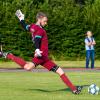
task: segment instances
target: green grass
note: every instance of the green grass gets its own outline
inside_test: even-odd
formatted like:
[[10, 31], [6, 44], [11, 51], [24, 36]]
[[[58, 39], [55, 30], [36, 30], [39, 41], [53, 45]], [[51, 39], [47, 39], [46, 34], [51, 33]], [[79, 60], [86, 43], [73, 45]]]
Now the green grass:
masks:
[[[85, 67], [85, 61], [56, 61], [57, 64], [63, 67], [80, 67], [78, 68], [82, 67]], [[100, 67], [100, 61], [96, 60], [98, 61], [95, 61], [95, 67]]]
[[[80, 95], [76, 95], [72, 94], [68, 88], [67, 88], [56, 74], [51, 72], [44, 73], [42, 72], [38, 73], [26, 72], [19, 72], [13, 73], [15, 72], [10, 73], [11, 72], [7, 73], [0, 73], [0, 100], [100, 100], [100, 95], [92, 95], [88, 94], [87, 89], [88, 88], [84, 88], [81, 94]], [[66, 73], [70, 78], [75, 85], [88, 85], [92, 83], [94, 83], [100, 86], [100, 73], [98, 72], [70, 72]]]
[[[75, 95], [70, 92], [70, 91], [63, 83], [60, 79], [59, 76], [51, 72], [44, 73], [42, 72], [36, 73], [35, 71], [34, 73], [30, 72], [15, 72], [17, 73], [11, 72], [3, 72], [5, 73], [0, 73], [0, 100], [98, 100], [100, 99], [100, 95], [92, 95], [88, 94], [87, 89], [88, 88], [84, 88], [81, 94], [79, 95]], [[97, 84], [100, 88], [100, 72], [94, 72], [90, 71], [92, 72], [70, 72], [66, 73], [70, 78], [75, 85], [89, 85], [93, 83]], [[85, 63], [85, 61], [56, 61], [57, 64], [64, 67], [84, 67]], [[0, 68], [20, 68], [18, 65], [12, 62], [0, 62]], [[98, 61], [96, 61], [96, 67], [100, 67], [100, 62]]]
[[[55, 63], [62, 67], [69, 67], [67, 68], [74, 67], [80, 67], [78, 68], [83, 67], [85, 67], [85, 61], [55, 61]], [[0, 68], [20, 68], [18, 65], [13, 62], [0, 62]], [[100, 67], [100, 61], [95, 61], [95, 67]]]

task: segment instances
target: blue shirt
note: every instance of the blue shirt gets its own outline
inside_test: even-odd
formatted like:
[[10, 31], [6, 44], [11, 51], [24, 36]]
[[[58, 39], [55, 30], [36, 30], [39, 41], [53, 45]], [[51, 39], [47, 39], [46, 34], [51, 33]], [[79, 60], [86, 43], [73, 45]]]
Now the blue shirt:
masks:
[[93, 37], [87, 38], [86, 36], [85, 41], [85, 49], [88, 50], [94, 50], [94, 45], [92, 45], [88, 46], [87, 43], [95, 41]]

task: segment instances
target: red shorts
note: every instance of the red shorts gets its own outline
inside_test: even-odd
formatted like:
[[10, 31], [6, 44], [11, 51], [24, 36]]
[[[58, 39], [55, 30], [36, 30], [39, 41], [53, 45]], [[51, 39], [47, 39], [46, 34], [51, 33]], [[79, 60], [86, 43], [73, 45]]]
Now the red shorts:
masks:
[[41, 65], [50, 71], [55, 65], [56, 67], [56, 64], [49, 59], [49, 58], [45, 56], [41, 56], [43, 57], [41, 58], [34, 57], [32, 60], [33, 63], [37, 65]]

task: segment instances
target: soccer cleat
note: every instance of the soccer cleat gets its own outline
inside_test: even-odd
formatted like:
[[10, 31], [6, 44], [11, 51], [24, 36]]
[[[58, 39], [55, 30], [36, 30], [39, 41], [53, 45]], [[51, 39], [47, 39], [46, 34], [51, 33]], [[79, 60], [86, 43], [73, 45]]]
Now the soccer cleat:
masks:
[[4, 53], [0, 51], [0, 57], [8, 58], [7, 57], [8, 53]]
[[2, 52], [0, 50], [0, 57], [2, 57]]
[[81, 86], [77, 86], [77, 90], [73, 91], [73, 94], [77, 94], [76, 95], [81, 93], [83, 87]]
[[4, 53], [2, 49], [2, 45], [1, 44], [0, 53], [0, 57], [2, 57], [6, 58], [8, 54], [9, 53]]

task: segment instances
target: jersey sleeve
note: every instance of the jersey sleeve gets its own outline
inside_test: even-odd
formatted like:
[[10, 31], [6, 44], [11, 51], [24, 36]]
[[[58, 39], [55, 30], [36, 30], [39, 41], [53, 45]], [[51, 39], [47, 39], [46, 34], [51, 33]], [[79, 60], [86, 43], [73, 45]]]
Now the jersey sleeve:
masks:
[[39, 28], [39, 26], [34, 25], [36, 24], [31, 24], [30, 27], [29, 31], [34, 35], [34, 38], [42, 38], [43, 34], [43, 32], [41, 28]]
[[42, 36], [43, 38], [43, 33], [41, 29], [42, 28], [39, 28], [35, 25], [33, 24], [32, 26], [31, 24], [30, 31], [33, 35], [32, 39], [33, 37], [32, 41], [33, 39], [35, 46], [36, 49], [40, 49], [41, 42]]
[[30, 25], [26, 24], [24, 20], [21, 20], [20, 22], [22, 26], [25, 30], [29, 31]]
[[34, 33], [36, 30], [34, 26], [32, 25], [30, 25], [29, 31], [32, 33]]
[[41, 41], [43, 34], [41, 30], [38, 30], [34, 36], [35, 45], [36, 49], [40, 49]]
[[43, 36], [43, 34], [42, 30], [37, 30], [36, 34], [35, 34], [34, 38], [40, 38], [40, 40]]

